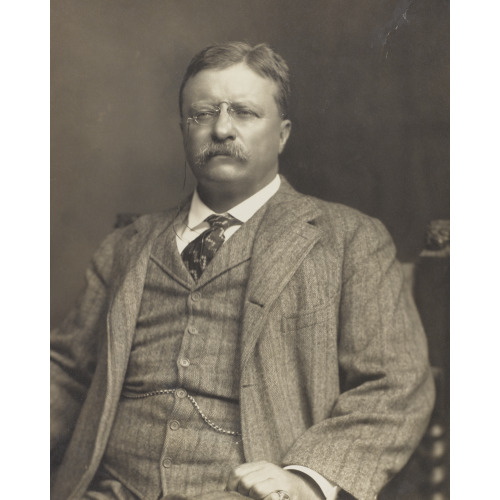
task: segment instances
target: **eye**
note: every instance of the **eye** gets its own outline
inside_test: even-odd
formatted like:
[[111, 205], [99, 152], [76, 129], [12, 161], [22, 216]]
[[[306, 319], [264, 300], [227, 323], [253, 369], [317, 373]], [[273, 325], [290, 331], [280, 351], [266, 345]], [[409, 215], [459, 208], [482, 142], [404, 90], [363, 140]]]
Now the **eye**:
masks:
[[251, 119], [258, 118], [258, 116], [256, 112], [248, 108], [233, 108], [231, 111], [234, 117], [241, 120], [247, 120]]
[[217, 110], [204, 110], [197, 112], [194, 116], [195, 120], [199, 122], [208, 122], [212, 120], [217, 116], [218, 112]]

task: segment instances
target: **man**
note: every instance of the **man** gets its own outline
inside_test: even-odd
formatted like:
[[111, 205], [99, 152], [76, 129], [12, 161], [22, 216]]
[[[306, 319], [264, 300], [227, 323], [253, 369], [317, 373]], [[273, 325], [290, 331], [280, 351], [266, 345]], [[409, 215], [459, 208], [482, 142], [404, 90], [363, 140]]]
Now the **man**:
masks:
[[285, 61], [265, 45], [250, 46], [239, 42], [211, 46], [196, 55], [189, 65], [180, 90], [181, 126], [187, 160], [198, 182], [194, 195], [176, 210], [140, 217], [136, 222], [111, 234], [96, 253], [87, 273], [87, 290], [52, 339], [52, 450], [58, 467], [53, 488], [53, 499], [134, 499], [183, 498], [209, 500], [232, 498], [315, 500], [348, 494], [360, 500], [372, 500], [387, 481], [405, 464], [423, 434], [435, 398], [424, 335], [389, 237], [381, 223], [354, 210], [297, 193], [278, 173], [278, 159], [290, 135], [291, 123], [288, 117], [289, 77]]

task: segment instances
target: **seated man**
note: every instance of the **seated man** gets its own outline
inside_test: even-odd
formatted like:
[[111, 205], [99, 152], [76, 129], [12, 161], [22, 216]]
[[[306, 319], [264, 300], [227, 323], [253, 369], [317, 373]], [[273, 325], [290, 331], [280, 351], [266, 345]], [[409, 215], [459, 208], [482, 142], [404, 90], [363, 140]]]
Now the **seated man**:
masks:
[[425, 339], [415, 306], [406, 287], [391, 238], [380, 222], [347, 207], [299, 194], [278, 173], [278, 158], [289, 138], [291, 123], [288, 117], [289, 75], [285, 61], [263, 43], [254, 47], [238, 42], [207, 47], [193, 58], [184, 76], [179, 95], [182, 134], [187, 161], [197, 180], [197, 189], [179, 208], [143, 217], [107, 237], [95, 255], [88, 270], [86, 291], [52, 338], [51, 447], [55, 471], [53, 499], [157, 499], [162, 498], [299, 500], [334, 499], [340, 493], [362, 500], [373, 500], [387, 481], [404, 466], [423, 434], [435, 399]]

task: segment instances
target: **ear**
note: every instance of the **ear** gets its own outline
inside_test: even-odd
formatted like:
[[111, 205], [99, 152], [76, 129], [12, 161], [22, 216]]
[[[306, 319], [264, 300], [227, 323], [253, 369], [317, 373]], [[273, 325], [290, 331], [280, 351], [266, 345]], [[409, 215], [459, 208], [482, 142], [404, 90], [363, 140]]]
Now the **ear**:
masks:
[[279, 154], [281, 154], [286, 144], [290, 134], [292, 124], [290, 120], [287, 119], [282, 121], [280, 125], [280, 135], [279, 150]]

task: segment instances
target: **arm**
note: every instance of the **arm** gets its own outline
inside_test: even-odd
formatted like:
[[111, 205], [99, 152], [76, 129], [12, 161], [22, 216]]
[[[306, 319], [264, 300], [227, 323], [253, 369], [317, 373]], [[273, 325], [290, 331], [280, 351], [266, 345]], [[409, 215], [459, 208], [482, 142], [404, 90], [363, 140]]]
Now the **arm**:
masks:
[[51, 445], [51, 464], [56, 467], [61, 460], [66, 446], [70, 439], [94, 372], [100, 340], [105, 337], [106, 327], [106, 316], [108, 301], [108, 287], [113, 259], [113, 249], [120, 232], [118, 231], [108, 236], [94, 256], [86, 272], [86, 287], [75, 306], [70, 312], [60, 326], [51, 333]]
[[416, 447], [425, 430], [434, 400], [434, 388], [427, 356], [426, 340], [410, 292], [404, 283], [401, 269], [395, 258], [395, 250], [390, 237], [380, 222], [371, 219], [364, 219], [346, 245], [343, 263], [343, 275], [339, 315], [338, 352], [341, 393], [332, 410], [329, 418], [313, 426], [299, 438], [284, 459], [283, 465], [302, 465], [308, 467], [360, 500], [372, 500], [388, 480], [403, 467]]
[[306, 467], [300, 466], [288, 466], [283, 469], [297, 472], [302, 474], [315, 483], [321, 491], [324, 500], [336, 500], [338, 495], [339, 487], [331, 483], [322, 476], [315, 471]]

